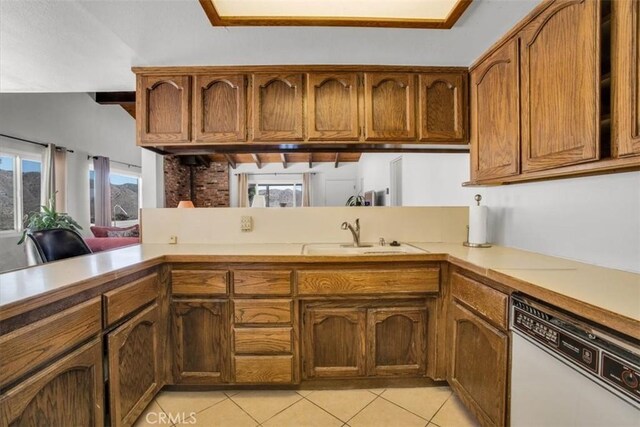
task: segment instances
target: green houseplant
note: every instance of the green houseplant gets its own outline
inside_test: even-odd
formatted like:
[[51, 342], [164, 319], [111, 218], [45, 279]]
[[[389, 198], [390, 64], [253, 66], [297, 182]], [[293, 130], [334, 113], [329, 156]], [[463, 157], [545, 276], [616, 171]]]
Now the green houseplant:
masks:
[[55, 193], [49, 200], [46, 206], [41, 206], [41, 210], [37, 212], [32, 212], [24, 216], [24, 230], [17, 244], [22, 244], [25, 240], [28, 232], [59, 228], [71, 229], [75, 231], [82, 230], [82, 228], [71, 216], [66, 213], [57, 212], [55, 202]]
[[364, 197], [361, 195], [354, 195], [350, 197], [349, 197], [346, 203], [346, 206], [364, 206]]

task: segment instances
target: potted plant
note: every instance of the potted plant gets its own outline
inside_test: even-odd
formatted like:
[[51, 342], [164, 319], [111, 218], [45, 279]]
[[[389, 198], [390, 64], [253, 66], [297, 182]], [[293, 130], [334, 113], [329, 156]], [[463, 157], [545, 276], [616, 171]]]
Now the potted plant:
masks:
[[364, 197], [361, 195], [354, 195], [350, 197], [349, 197], [346, 203], [346, 206], [363, 206], [364, 204]]
[[[37, 212], [32, 212], [24, 216], [24, 229], [20, 239], [17, 244], [21, 244], [25, 242], [28, 233], [36, 231], [58, 228], [64, 228], [76, 231], [83, 229], [68, 213], [56, 212], [55, 199], [55, 193], [49, 200], [46, 206], [41, 206], [41, 210]], [[37, 252], [30, 241], [26, 247], [26, 252], [29, 265], [34, 265], [38, 263], [36, 254]]]

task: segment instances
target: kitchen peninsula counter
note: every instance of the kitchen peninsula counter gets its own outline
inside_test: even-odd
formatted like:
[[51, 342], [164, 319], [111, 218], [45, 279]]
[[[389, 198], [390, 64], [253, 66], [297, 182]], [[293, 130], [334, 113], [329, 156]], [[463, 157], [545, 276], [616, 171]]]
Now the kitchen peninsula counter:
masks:
[[5, 320], [18, 315], [92, 289], [136, 272], [169, 262], [205, 262], [228, 263], [256, 262], [300, 264], [329, 262], [334, 263], [421, 261], [448, 262], [514, 291], [518, 291], [573, 312], [588, 319], [640, 339], [640, 275], [515, 249], [495, 246], [487, 249], [471, 249], [456, 243], [412, 243], [416, 247], [428, 251], [423, 254], [399, 255], [315, 256], [302, 255], [303, 244], [244, 244], [230, 245], [200, 244], [143, 244], [85, 256], [6, 273], [0, 275], [0, 320]]

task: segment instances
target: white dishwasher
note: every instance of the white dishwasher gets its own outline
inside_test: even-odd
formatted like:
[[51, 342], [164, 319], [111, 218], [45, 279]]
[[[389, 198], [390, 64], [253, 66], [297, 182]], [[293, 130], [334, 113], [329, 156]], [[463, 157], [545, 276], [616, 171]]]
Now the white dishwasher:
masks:
[[510, 418], [513, 427], [529, 426], [534, 427], [604, 426], [608, 427], [627, 426], [640, 427], [640, 343], [605, 332], [573, 317], [558, 309], [524, 296], [514, 294], [511, 299], [511, 321], [512, 355]]

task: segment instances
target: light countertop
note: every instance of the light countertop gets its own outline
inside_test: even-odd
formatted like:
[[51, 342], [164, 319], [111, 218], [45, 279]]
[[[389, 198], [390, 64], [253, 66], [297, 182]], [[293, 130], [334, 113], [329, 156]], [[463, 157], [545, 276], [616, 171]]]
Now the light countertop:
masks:
[[[455, 264], [497, 281], [507, 281], [509, 286], [524, 291], [537, 290], [558, 295], [640, 322], [640, 274], [625, 272], [510, 248], [496, 246], [486, 249], [467, 248], [458, 243], [411, 243], [415, 246], [429, 252], [419, 256], [426, 260], [449, 260]], [[192, 259], [218, 257], [225, 262], [232, 261], [234, 256], [246, 261], [277, 260], [292, 262], [304, 262], [318, 257], [301, 256], [303, 244], [248, 244], [226, 245], [202, 244], [142, 244], [0, 274], [0, 311], [46, 295], [54, 299], [57, 292], [98, 279], [102, 283], [123, 276], [131, 272], [169, 260], [179, 261], [182, 257]], [[7, 317], [0, 315], [0, 320]]]

